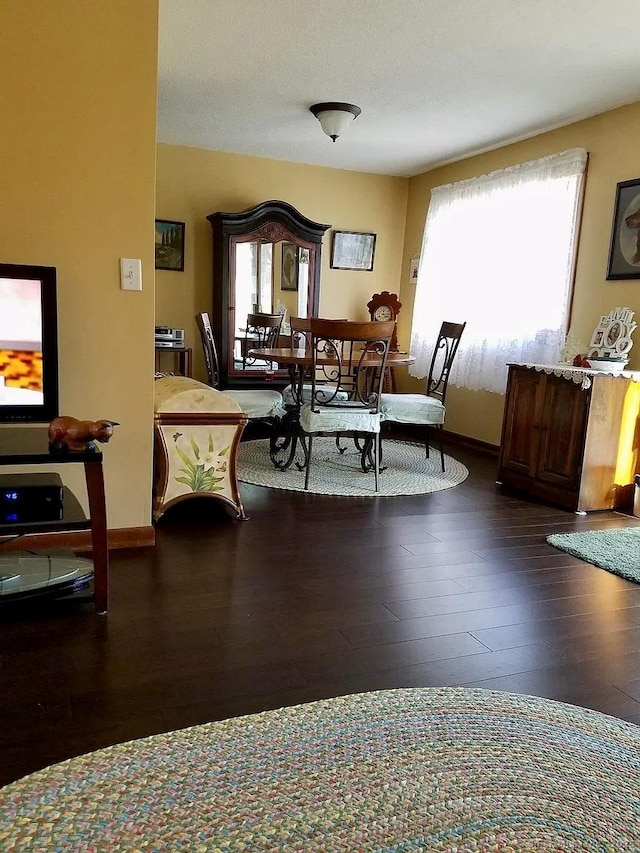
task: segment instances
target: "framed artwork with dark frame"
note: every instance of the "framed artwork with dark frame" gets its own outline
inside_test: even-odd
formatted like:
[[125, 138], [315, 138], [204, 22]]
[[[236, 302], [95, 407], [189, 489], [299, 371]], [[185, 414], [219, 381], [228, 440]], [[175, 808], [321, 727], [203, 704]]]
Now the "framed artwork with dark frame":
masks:
[[282, 291], [298, 291], [298, 285], [299, 254], [297, 245], [292, 243], [282, 243], [281, 273], [281, 279], [280, 286]]
[[606, 280], [640, 279], [640, 178], [617, 183], [607, 276]]
[[161, 270], [184, 271], [185, 222], [155, 219], [155, 269]]
[[376, 237], [375, 233], [345, 231], [332, 231], [332, 247], [330, 263], [330, 267], [334, 269], [373, 271]]

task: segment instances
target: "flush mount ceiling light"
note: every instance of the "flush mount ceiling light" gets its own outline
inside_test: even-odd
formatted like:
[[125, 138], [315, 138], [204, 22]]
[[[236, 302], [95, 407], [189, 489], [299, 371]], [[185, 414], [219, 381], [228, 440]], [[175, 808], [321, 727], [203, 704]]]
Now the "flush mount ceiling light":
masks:
[[357, 106], [352, 104], [339, 102], [326, 102], [312, 105], [309, 109], [319, 121], [324, 132], [335, 142], [337, 138], [343, 134], [351, 122], [360, 115], [361, 109]]

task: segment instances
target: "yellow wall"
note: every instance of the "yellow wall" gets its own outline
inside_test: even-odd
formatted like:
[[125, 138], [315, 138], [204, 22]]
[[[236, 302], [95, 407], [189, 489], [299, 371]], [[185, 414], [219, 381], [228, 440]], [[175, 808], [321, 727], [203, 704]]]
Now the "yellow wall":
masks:
[[[151, 493], [153, 390], [155, 131], [156, 122], [157, 0], [66, 0], [62, 3], [45, 0], [24, 0], [4, 6], [0, 36], [0, 164], [0, 261], [52, 265], [58, 269], [60, 412], [89, 419], [108, 417], [121, 422], [110, 444], [104, 447], [109, 528], [150, 525]], [[119, 258], [142, 258], [143, 293], [122, 292], [119, 287]], [[62, 476], [84, 501], [84, 484], [81, 466], [66, 466]]]
[[211, 311], [212, 297], [211, 271], [212, 267], [211, 231], [206, 216], [216, 211], [240, 211], [271, 198], [286, 200], [311, 220], [331, 225], [331, 229], [373, 232], [377, 235], [373, 272], [333, 270], [329, 268], [331, 236], [327, 231], [323, 243], [320, 302], [320, 315], [356, 319], [368, 319], [366, 304], [373, 293], [383, 290], [398, 292], [402, 259], [408, 179], [332, 169], [198, 149], [159, 144], [157, 152], [157, 218], [186, 221], [185, 272], [157, 270], [156, 275], [156, 315], [158, 324], [185, 329], [186, 344], [194, 347], [195, 378], [205, 379], [204, 365], [194, 319], [195, 313], [204, 310]]
[[[606, 281], [606, 275], [616, 183], [640, 177], [640, 103], [636, 103], [534, 138], [428, 172], [410, 180], [400, 300], [408, 308], [412, 306], [415, 287], [409, 283], [409, 260], [420, 253], [424, 225], [431, 187], [476, 176], [574, 147], [584, 147], [590, 154], [576, 275], [571, 331], [588, 346], [592, 332], [600, 317], [616, 306], [630, 306], [640, 316], [640, 280], [622, 281]], [[452, 387], [447, 402], [447, 428], [455, 432], [495, 444], [499, 443], [504, 396], [484, 392], [473, 392]], [[400, 344], [409, 345], [411, 310], [403, 311], [399, 319]], [[640, 341], [636, 333], [636, 346], [631, 350], [630, 369], [640, 369]], [[416, 390], [424, 385], [408, 377], [400, 382], [404, 390]], [[464, 321], [464, 306], [460, 306], [460, 316], [442, 319]], [[518, 284], [518, 271], [514, 269], [514, 287]]]

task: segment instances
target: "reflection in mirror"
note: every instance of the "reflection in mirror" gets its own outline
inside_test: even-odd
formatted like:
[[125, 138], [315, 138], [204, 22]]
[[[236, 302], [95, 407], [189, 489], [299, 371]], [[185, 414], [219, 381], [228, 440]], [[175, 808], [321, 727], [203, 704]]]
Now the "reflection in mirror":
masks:
[[247, 342], [252, 338], [247, 332], [248, 315], [255, 313], [273, 314], [273, 244], [260, 240], [244, 241], [235, 244], [235, 271], [234, 294], [235, 315], [234, 330], [234, 368], [244, 370], [256, 364], [254, 360], [247, 362]]
[[[290, 242], [271, 243], [263, 239], [234, 241], [235, 272], [234, 285], [234, 344], [233, 365], [235, 370], [265, 370], [266, 362], [248, 357], [248, 349], [267, 345], [257, 340], [262, 336], [249, 327], [248, 318], [250, 314], [280, 315], [282, 319], [280, 333], [286, 337], [290, 335], [289, 319], [293, 316], [307, 317], [309, 308], [309, 285], [310, 249]], [[276, 365], [268, 364], [268, 370], [276, 369]], [[278, 340], [272, 340], [271, 345], [276, 346]]]
[[284, 369], [269, 370], [273, 365], [247, 359], [246, 334], [248, 315], [252, 313], [277, 314], [282, 318], [280, 345], [289, 346], [289, 318], [313, 316], [318, 311], [322, 237], [329, 226], [309, 220], [286, 202], [271, 200], [239, 213], [215, 213], [208, 216], [213, 232], [213, 298], [212, 313], [213, 329], [221, 355], [221, 387], [241, 387], [262, 378], [286, 380], [287, 373]]

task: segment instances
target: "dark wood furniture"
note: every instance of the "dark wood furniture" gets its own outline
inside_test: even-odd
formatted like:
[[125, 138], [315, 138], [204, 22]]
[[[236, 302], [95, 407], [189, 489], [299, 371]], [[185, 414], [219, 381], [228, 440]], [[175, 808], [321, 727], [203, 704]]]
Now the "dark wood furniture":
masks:
[[18, 535], [70, 530], [91, 530], [95, 609], [102, 614], [108, 610], [108, 580], [109, 558], [107, 539], [106, 508], [102, 463], [104, 458], [100, 451], [76, 452], [56, 455], [49, 453], [47, 427], [3, 427], [0, 432], [0, 466], [32, 466], [82, 463], [84, 467], [90, 518], [57, 521], [29, 522], [24, 524], [0, 525], [0, 535]]
[[[372, 321], [386, 321], [393, 320], [397, 322], [397, 317], [402, 306], [398, 298], [397, 294], [385, 291], [373, 295], [367, 306]], [[395, 327], [391, 342], [390, 352], [398, 351], [397, 334], [397, 326]]]
[[[270, 457], [275, 467], [285, 471], [294, 462], [296, 449], [299, 437], [299, 413], [301, 404], [311, 392], [310, 378], [313, 359], [311, 340], [311, 323], [298, 322], [293, 324], [296, 328], [294, 332], [301, 346], [290, 348], [286, 347], [258, 348], [249, 351], [254, 357], [267, 359], [276, 363], [288, 370], [292, 395], [292, 404], [288, 404], [285, 390], [285, 405], [288, 411], [282, 425], [282, 439], [271, 443]], [[394, 353], [388, 352], [386, 358], [386, 364], [394, 366], [410, 365], [416, 358], [406, 353]], [[381, 359], [374, 354], [368, 354], [368, 364], [373, 370], [381, 367]], [[327, 356], [320, 363], [329, 367], [336, 364], [336, 360]]]
[[444, 321], [441, 325], [435, 345], [431, 361], [424, 395], [385, 393], [382, 399], [382, 408], [385, 422], [408, 424], [423, 428], [426, 456], [429, 457], [429, 444], [433, 427], [438, 437], [442, 473], [445, 471], [445, 456], [441, 437], [446, 413], [445, 405], [450, 373], [466, 324]]
[[637, 451], [637, 425], [640, 397], [640, 384], [630, 378], [563, 366], [555, 372], [512, 363], [509, 368], [498, 473], [498, 482], [559, 505], [580, 512], [611, 509], [622, 505], [622, 495], [627, 495], [636, 469]]
[[[312, 351], [302, 348], [274, 347], [272, 348], [259, 348], [251, 349], [250, 353], [258, 358], [269, 359], [284, 366], [310, 369], [313, 361]], [[405, 353], [389, 353], [387, 355], [387, 364], [396, 367], [409, 365], [415, 363], [415, 357]], [[371, 354], [367, 358], [367, 365], [373, 368], [379, 368], [382, 360], [375, 355]], [[321, 360], [327, 365], [336, 364], [336, 359], [328, 356]]]
[[[283, 396], [276, 388], [264, 388], [255, 389], [226, 389], [225, 393], [233, 399], [247, 416], [249, 420], [258, 421], [269, 424], [275, 429], [283, 410]], [[196, 321], [200, 334], [208, 377], [209, 385], [213, 388], [219, 390], [219, 361], [214, 337], [208, 312], [201, 312], [196, 315]]]
[[173, 367], [175, 367], [177, 361], [178, 374], [188, 377], [192, 376], [192, 347], [169, 347], [155, 346], [155, 366], [157, 372], [162, 372], [163, 355], [166, 354], [173, 357]]
[[[288, 203], [277, 200], [270, 200], [241, 212], [216, 212], [207, 217], [211, 225], [213, 241], [213, 294], [211, 318], [220, 357], [220, 380], [222, 388], [252, 386], [260, 379], [255, 370], [244, 371], [234, 363], [234, 345], [239, 320], [243, 326], [245, 317], [236, 317], [236, 248], [238, 244], [258, 241], [262, 244], [292, 243], [305, 252], [307, 275], [305, 297], [306, 313], [310, 316], [316, 315], [319, 303], [322, 238], [329, 226], [310, 220]], [[274, 276], [279, 277], [280, 268], [272, 270], [272, 295], [278, 293]], [[286, 380], [286, 373], [282, 370], [281, 379]], [[279, 253], [273, 252], [274, 263]], [[274, 300], [270, 309], [276, 309]], [[294, 316], [299, 311], [289, 311]], [[282, 302], [287, 297], [281, 294]]]
[[[378, 491], [380, 467], [380, 443], [378, 439], [381, 427], [380, 409], [382, 386], [391, 338], [395, 327], [394, 321], [382, 322], [355, 322], [312, 318], [311, 323], [312, 346], [311, 385], [310, 401], [303, 404], [300, 411], [299, 422], [305, 448], [306, 473], [304, 489], [308, 489], [313, 451], [313, 435], [335, 435], [339, 445], [339, 436], [347, 434], [357, 439], [356, 444], [361, 451], [361, 467], [364, 472], [374, 471], [375, 492]], [[374, 358], [379, 365], [373, 366]]]
[[[248, 365], [252, 366], [256, 363], [256, 359], [248, 355], [250, 348], [276, 346], [279, 336], [283, 318], [283, 314], [257, 313], [252, 313], [247, 316], [242, 345], [242, 365], [244, 370]], [[270, 370], [274, 368], [270, 363], [263, 366]]]
[[[390, 352], [394, 352], [398, 350], [397, 336], [397, 317], [402, 306], [398, 298], [397, 294], [385, 291], [373, 295], [367, 306], [372, 321], [385, 321], [394, 320], [396, 323], [391, 341]], [[383, 391], [392, 393], [396, 391], [396, 385], [395, 374], [392, 368], [388, 368], [385, 373], [383, 387]]]

